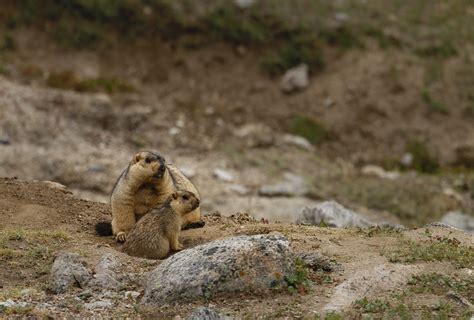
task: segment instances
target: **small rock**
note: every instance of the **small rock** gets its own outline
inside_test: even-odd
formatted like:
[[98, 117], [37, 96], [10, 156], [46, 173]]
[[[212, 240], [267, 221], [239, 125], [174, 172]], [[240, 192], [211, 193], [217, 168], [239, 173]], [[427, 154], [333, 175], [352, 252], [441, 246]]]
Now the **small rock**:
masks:
[[402, 157], [400, 161], [402, 165], [407, 166], [405, 167], [410, 167], [412, 165], [413, 161], [414, 158], [412, 153], [405, 153]]
[[92, 164], [87, 167], [87, 171], [95, 173], [100, 173], [105, 172], [106, 169], [104, 165], [100, 164]]
[[384, 179], [394, 180], [400, 177], [400, 173], [393, 171], [386, 171], [382, 168], [378, 166], [374, 165], [366, 165], [361, 169], [361, 173], [365, 175], [378, 177]]
[[236, 194], [244, 196], [244, 195], [248, 195], [250, 192], [249, 188], [239, 184], [232, 184], [227, 186], [226, 185], [226, 190], [236, 193]]
[[308, 65], [304, 64], [299, 65], [299, 66], [289, 69], [284, 75], [281, 81], [280, 86], [281, 90], [286, 93], [291, 93], [297, 91], [303, 90], [305, 88], [309, 85], [309, 72]]
[[125, 291], [124, 294], [125, 298], [127, 298], [135, 300], [140, 296], [140, 292], [134, 291]]
[[462, 202], [463, 200], [463, 199], [462, 195], [457, 192], [453, 189], [451, 188], [444, 188], [443, 190], [443, 194], [447, 195], [447, 196], [451, 197], [459, 202]]
[[328, 97], [329, 98], [324, 99], [322, 103], [323, 107], [328, 108], [329, 108], [335, 104], [334, 100]]
[[0, 145], [9, 145], [11, 144], [11, 140], [5, 137], [0, 137]]
[[232, 318], [222, 315], [214, 310], [207, 307], [197, 307], [191, 314], [187, 319], [188, 320], [228, 320], [232, 319]]
[[239, 8], [244, 9], [251, 7], [256, 1], [257, 0], [234, 0], [234, 2]]
[[305, 195], [308, 191], [306, 184], [303, 178], [299, 176], [295, 175], [291, 173], [284, 173], [284, 181], [273, 185], [268, 185], [262, 186], [259, 190], [259, 195], [263, 196], [272, 197], [284, 196], [286, 197], [301, 196]]
[[113, 268], [120, 266], [120, 264], [116, 256], [110, 253], [105, 253], [100, 259], [98, 263], [95, 268], [95, 274], [92, 279], [89, 283], [89, 286], [94, 287], [101, 289], [105, 289], [116, 290], [122, 287], [122, 283], [117, 280], [117, 276], [113, 270]]
[[104, 309], [109, 308], [113, 305], [112, 301], [108, 299], [103, 299], [105, 300], [99, 300], [84, 304], [84, 308], [89, 309], [87, 310]]
[[325, 256], [318, 252], [304, 252], [297, 255], [307, 266], [314, 270], [318, 270], [321, 269], [325, 271], [329, 271], [331, 272], [338, 271], [342, 271], [343, 269], [342, 265], [338, 263], [331, 261], [329, 257]]
[[9, 308], [20, 307], [24, 308], [25, 307], [28, 305], [26, 302], [16, 302], [11, 299], [9, 299], [5, 301], [0, 301], [0, 313], [4, 310]]
[[213, 175], [219, 180], [226, 182], [231, 182], [233, 181], [233, 177], [231, 173], [227, 171], [222, 169], [217, 168], [213, 171]]
[[457, 211], [452, 211], [450, 212], [449, 212], [442, 218], [441, 223], [444, 223], [448, 225], [465, 231], [469, 233], [474, 233], [474, 217]]
[[306, 139], [302, 137], [294, 135], [288, 134], [286, 134], [282, 136], [281, 141], [285, 144], [296, 146], [303, 149], [310, 151], [313, 150], [313, 145]]
[[54, 262], [50, 273], [49, 284], [50, 289], [55, 293], [64, 293], [72, 286], [76, 285], [82, 288], [87, 285], [91, 278], [90, 272], [88, 270], [84, 261], [83, 262], [78, 254], [65, 252], [58, 255]]
[[373, 224], [353, 211], [347, 209], [335, 201], [324, 201], [312, 207], [307, 207], [303, 208], [300, 214], [300, 217], [297, 221], [297, 223], [307, 224], [319, 226], [323, 224], [329, 227], [343, 228], [346, 227], [365, 227], [373, 225]]
[[181, 131], [181, 129], [177, 127], [171, 127], [168, 132], [170, 135], [175, 136], [173, 135], [178, 135]]
[[240, 236], [215, 241], [178, 252], [164, 261], [154, 270], [150, 272], [146, 281], [143, 303], [147, 305], [160, 306], [166, 303], [181, 302], [205, 298], [209, 298], [221, 293], [230, 294], [243, 292], [262, 293], [284, 284], [284, 277], [294, 272], [294, 257], [288, 241], [285, 237], [269, 235], [257, 235], [253, 236]]
[[341, 22], [347, 22], [345, 21], [349, 20], [349, 15], [346, 13], [342, 12], [338, 12], [336, 13], [335, 13], [334, 17], [336, 21]]
[[63, 190], [66, 190], [67, 188], [66, 186], [57, 182], [51, 181], [49, 181], [45, 180], [47, 181], [42, 181], [42, 183], [43, 183], [49, 186], [49, 187]]

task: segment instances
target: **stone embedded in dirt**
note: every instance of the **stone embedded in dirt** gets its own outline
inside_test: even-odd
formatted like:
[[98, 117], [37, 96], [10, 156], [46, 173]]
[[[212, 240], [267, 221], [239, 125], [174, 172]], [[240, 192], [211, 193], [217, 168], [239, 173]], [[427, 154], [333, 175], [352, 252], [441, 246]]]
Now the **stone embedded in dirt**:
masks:
[[419, 267], [415, 266], [408, 266], [397, 264], [385, 264], [378, 265], [370, 269], [362, 270], [357, 272], [350, 278], [337, 286], [329, 302], [324, 308], [325, 311], [332, 312], [337, 312], [345, 309], [351, 306], [354, 301], [377, 294], [378, 295], [384, 291], [389, 291], [399, 286], [404, 284], [414, 275], [420, 271]]
[[285, 173], [283, 181], [273, 185], [268, 185], [262, 186], [259, 190], [259, 195], [263, 196], [272, 197], [287, 196], [285, 197], [302, 196], [304, 195], [309, 191], [303, 178], [294, 174], [290, 173]]
[[313, 252], [306, 252], [298, 253], [297, 256], [299, 258], [310, 268], [314, 270], [318, 270], [321, 269], [325, 271], [335, 272], [336, 271], [343, 271], [343, 266], [339, 263], [333, 261], [328, 257], [316, 251]]
[[112, 307], [113, 304], [111, 300], [107, 299], [102, 300], [94, 301], [84, 304], [84, 308], [87, 309], [91, 310], [100, 309], [104, 309]]
[[22, 308], [27, 307], [28, 304], [25, 302], [16, 302], [11, 299], [9, 299], [5, 301], [0, 301], [0, 314], [9, 308], [14, 308], [18, 307]]
[[378, 166], [374, 165], [366, 165], [361, 169], [361, 173], [368, 176], [373, 176], [384, 179], [394, 180], [399, 178], [400, 177], [400, 173], [395, 171], [386, 171], [382, 168]]
[[0, 145], [9, 145], [11, 144], [11, 140], [5, 137], [0, 137]]
[[281, 90], [286, 93], [291, 93], [297, 91], [301, 91], [309, 85], [309, 69], [307, 64], [302, 64], [286, 71], [281, 81], [280, 86]]
[[334, 201], [326, 201], [317, 204], [312, 207], [307, 207], [303, 208], [297, 221], [297, 223], [304, 224], [317, 225], [315, 226], [325, 225], [329, 227], [341, 228], [348, 227], [365, 227], [373, 225], [373, 224], [358, 214], [346, 208]]
[[124, 295], [126, 298], [135, 300], [140, 296], [140, 292], [134, 291], [126, 291], [125, 290]]
[[284, 284], [284, 277], [294, 272], [294, 257], [288, 241], [285, 237], [276, 235], [256, 235], [254, 236], [239, 236], [215, 241], [179, 252], [167, 259], [151, 272], [146, 280], [145, 292], [142, 302], [147, 305], [160, 306], [167, 303], [181, 302], [199, 299], [206, 299], [222, 293], [229, 294], [243, 292], [267, 292], [271, 289]]
[[54, 262], [50, 273], [49, 286], [54, 293], [65, 293], [69, 288], [77, 285], [82, 288], [87, 285], [91, 278], [90, 272], [86, 267], [85, 263], [78, 254], [65, 252], [58, 255]]
[[221, 314], [210, 308], [206, 307], [197, 307], [186, 320], [229, 320], [233, 318]]
[[67, 188], [66, 186], [57, 182], [51, 181], [45, 181], [47, 180], [41, 182], [43, 183], [49, 186], [49, 187], [63, 190], [66, 190]]
[[400, 163], [405, 166], [408, 167], [410, 167], [412, 165], [414, 158], [413, 154], [408, 152], [404, 154], [400, 160]]
[[242, 185], [238, 184], [231, 184], [226, 187], [226, 191], [227, 190], [242, 196], [247, 195], [250, 193], [250, 189]]
[[458, 211], [452, 211], [444, 215], [441, 221], [441, 223], [443, 223], [453, 227], [459, 229], [463, 230], [469, 233], [473, 233], [474, 235], [474, 217], [463, 213]]
[[216, 168], [213, 172], [214, 177], [215, 177], [219, 180], [226, 182], [231, 182], [233, 181], [233, 177], [231, 173], [227, 171], [222, 169]]
[[110, 253], [106, 253], [100, 259], [94, 270], [96, 272], [88, 285], [100, 289], [105, 289], [116, 290], [122, 288], [122, 283], [116, 278], [118, 277], [113, 270], [113, 268], [120, 266], [120, 262], [118, 260], [116, 256]]
[[284, 144], [295, 146], [303, 149], [308, 151], [312, 151], [314, 149], [312, 144], [306, 139], [302, 137], [294, 135], [288, 134], [286, 134], [281, 137], [281, 142]]

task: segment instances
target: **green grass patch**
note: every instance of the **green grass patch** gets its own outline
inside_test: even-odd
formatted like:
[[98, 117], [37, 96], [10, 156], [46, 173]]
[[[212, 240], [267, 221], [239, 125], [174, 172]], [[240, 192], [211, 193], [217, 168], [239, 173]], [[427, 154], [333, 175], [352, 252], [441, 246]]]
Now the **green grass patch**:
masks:
[[284, 277], [284, 281], [285, 281], [288, 292], [292, 294], [296, 293], [300, 293], [302, 294], [306, 293], [310, 290], [311, 286], [311, 282], [308, 277], [309, 270], [305, 263], [301, 259], [297, 258], [295, 261], [295, 271], [294, 273]]
[[411, 291], [418, 294], [421, 293], [430, 293], [438, 295], [444, 295], [451, 291], [461, 295], [468, 294], [467, 298], [474, 301], [474, 278], [465, 278], [467, 279], [457, 278], [437, 273], [428, 273], [430, 274], [415, 275], [408, 282]]
[[472, 247], [465, 247], [460, 245], [458, 240], [454, 238], [444, 238], [439, 240], [435, 239], [430, 239], [428, 242], [424, 241], [402, 240], [394, 251], [385, 252], [384, 255], [388, 258], [390, 262], [397, 263], [410, 263], [423, 262], [446, 261], [450, 262], [455, 268], [472, 268], [474, 265], [474, 251]]
[[406, 152], [411, 153], [413, 157], [413, 160], [411, 166], [414, 169], [420, 172], [427, 173], [431, 174], [436, 173], [439, 171], [440, 166], [435, 156], [431, 153], [426, 144], [420, 141], [413, 141], [408, 143], [406, 148]]
[[423, 57], [428, 57], [444, 59], [454, 56], [458, 53], [457, 50], [454, 45], [450, 42], [444, 42], [444, 43], [437, 45], [431, 45], [415, 49], [415, 53], [420, 56]]
[[295, 116], [292, 120], [290, 124], [290, 133], [306, 138], [310, 143], [316, 144], [321, 142], [328, 137], [328, 132], [326, 128], [321, 124], [307, 117], [303, 116]]
[[431, 112], [439, 113], [445, 115], [449, 114], [449, 110], [446, 105], [445, 105], [441, 102], [434, 99], [431, 95], [429, 91], [430, 90], [424, 89], [421, 94], [422, 99], [426, 104]]

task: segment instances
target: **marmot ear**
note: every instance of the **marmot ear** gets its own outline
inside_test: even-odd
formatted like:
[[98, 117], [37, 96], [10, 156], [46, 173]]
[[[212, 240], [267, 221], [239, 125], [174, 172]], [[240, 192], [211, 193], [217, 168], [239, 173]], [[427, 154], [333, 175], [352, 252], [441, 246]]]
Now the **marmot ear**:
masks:
[[175, 191], [172, 195], [172, 197], [174, 200], [178, 199], [178, 193], [176, 192]]
[[138, 163], [142, 158], [143, 160], [143, 157], [141, 153], [137, 153], [134, 157], [133, 161], [134, 163]]

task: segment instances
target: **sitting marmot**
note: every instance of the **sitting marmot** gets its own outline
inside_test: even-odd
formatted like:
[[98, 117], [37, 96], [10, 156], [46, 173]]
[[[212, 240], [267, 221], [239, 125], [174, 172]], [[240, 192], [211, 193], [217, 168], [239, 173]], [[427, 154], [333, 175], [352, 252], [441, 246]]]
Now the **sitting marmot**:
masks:
[[180, 251], [183, 247], [179, 242], [179, 236], [183, 219], [192, 211], [199, 207], [199, 201], [193, 193], [186, 191], [177, 191], [167, 200], [165, 204], [152, 210], [151, 212], [138, 221], [134, 228], [128, 233], [126, 242], [123, 249], [129, 255], [151, 259], [161, 259], [167, 256], [171, 250]]
[[[154, 208], [165, 203], [169, 196], [178, 190], [185, 190], [193, 193], [200, 200], [199, 193], [193, 184], [175, 167], [170, 164], [166, 164], [164, 158], [156, 153], [146, 151], [136, 154], [130, 163], [120, 176], [113, 189], [110, 202], [111, 203], [112, 219], [112, 223], [104, 222], [98, 223], [96, 226], [97, 233], [102, 236], [115, 235], [118, 242], [124, 242], [126, 239], [126, 233], [133, 228], [137, 220]], [[197, 208], [183, 219], [183, 227], [190, 228], [203, 227], [204, 223], [201, 219], [200, 209]]]

